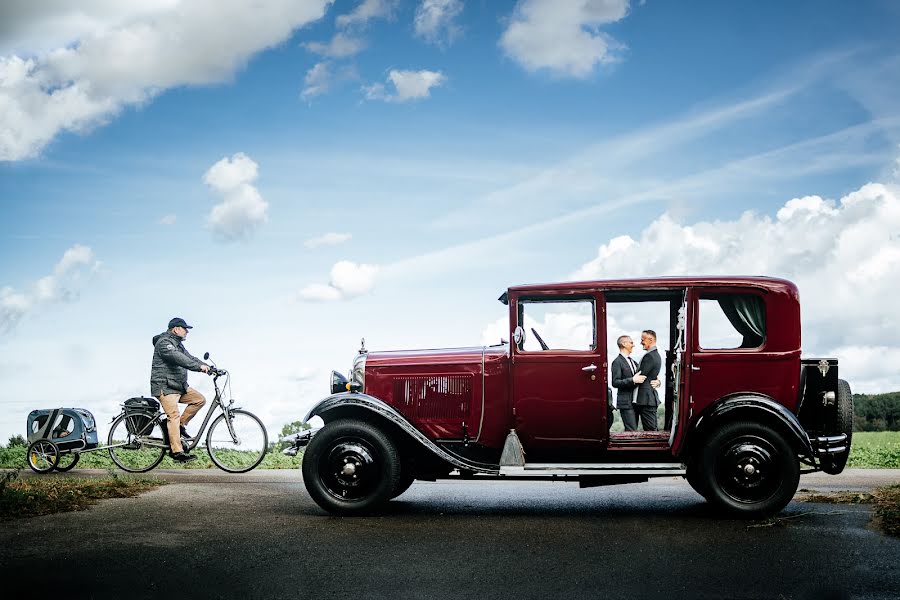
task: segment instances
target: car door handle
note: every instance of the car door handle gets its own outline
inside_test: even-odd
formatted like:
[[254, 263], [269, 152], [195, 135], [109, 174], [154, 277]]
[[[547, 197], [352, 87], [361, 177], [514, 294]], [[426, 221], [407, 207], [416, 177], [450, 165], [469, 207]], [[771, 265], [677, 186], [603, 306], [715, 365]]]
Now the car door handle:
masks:
[[700, 371], [700, 367], [692, 365], [691, 366], [691, 370], [694, 371]]
[[591, 365], [586, 366], [581, 369], [582, 371], [590, 373], [596, 370], [597, 366], [593, 364], [589, 364]]

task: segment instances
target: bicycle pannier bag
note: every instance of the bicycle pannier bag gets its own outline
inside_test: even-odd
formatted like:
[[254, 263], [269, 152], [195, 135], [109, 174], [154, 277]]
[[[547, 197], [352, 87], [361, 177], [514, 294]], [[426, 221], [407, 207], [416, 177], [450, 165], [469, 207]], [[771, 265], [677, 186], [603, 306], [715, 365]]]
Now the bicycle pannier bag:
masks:
[[126, 426], [129, 433], [137, 435], [145, 435], [149, 434], [152, 428], [150, 424], [157, 414], [159, 410], [159, 403], [155, 398], [141, 397], [129, 398], [124, 402], [124, 406], [126, 415]]

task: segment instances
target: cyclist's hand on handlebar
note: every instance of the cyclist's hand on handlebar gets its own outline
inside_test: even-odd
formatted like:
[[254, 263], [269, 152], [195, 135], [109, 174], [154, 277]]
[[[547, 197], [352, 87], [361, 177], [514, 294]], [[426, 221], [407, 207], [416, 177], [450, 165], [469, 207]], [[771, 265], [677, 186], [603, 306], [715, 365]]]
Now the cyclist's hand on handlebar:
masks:
[[210, 369], [209, 365], [203, 364], [200, 365], [200, 370], [204, 373], [210, 373]]

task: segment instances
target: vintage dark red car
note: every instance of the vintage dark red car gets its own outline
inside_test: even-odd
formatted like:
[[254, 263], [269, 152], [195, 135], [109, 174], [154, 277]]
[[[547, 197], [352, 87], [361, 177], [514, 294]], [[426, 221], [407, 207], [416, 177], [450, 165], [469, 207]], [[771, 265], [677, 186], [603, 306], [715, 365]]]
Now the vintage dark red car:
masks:
[[[304, 420], [320, 417], [325, 425], [297, 435], [285, 453], [294, 453], [306, 445], [302, 468], [305, 485], [313, 500], [332, 514], [371, 512], [408, 489], [414, 480], [463, 479], [578, 481], [584, 487], [647, 481], [649, 477], [682, 476], [713, 505], [740, 516], [761, 517], [778, 513], [796, 493], [801, 472], [841, 473], [850, 452], [853, 408], [850, 386], [839, 377], [835, 358], [801, 358], [801, 327], [798, 288], [787, 280], [763, 277], [673, 277], [529, 285], [509, 288], [499, 299], [509, 308], [509, 338], [494, 346], [452, 349], [372, 352], [360, 348], [348, 377], [332, 372], [332, 393], [314, 406]], [[625, 331], [655, 330], [661, 365], [657, 430], [626, 430], [610, 420], [610, 400], [618, 395], [609, 382], [609, 366], [618, 354], [617, 339]]]

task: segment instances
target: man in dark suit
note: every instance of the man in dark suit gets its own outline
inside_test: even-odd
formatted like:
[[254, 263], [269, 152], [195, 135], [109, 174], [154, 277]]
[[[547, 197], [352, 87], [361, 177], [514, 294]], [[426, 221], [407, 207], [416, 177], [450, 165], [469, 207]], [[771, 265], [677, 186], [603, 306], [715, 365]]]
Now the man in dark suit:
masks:
[[638, 372], [640, 367], [630, 356], [634, 346], [631, 336], [623, 335], [616, 340], [620, 353], [611, 364], [611, 385], [617, 389], [616, 406], [620, 413], [626, 431], [635, 431], [637, 427], [637, 421], [634, 407], [635, 395], [638, 385], [644, 383], [646, 376]]
[[642, 331], [641, 344], [645, 352], [640, 362], [639, 371], [646, 378], [638, 385], [636, 399], [634, 405], [636, 415], [640, 420], [644, 431], [658, 431], [657, 416], [657, 407], [659, 403], [658, 393], [649, 383], [658, 377], [662, 362], [656, 346], [656, 333], [650, 329]]

